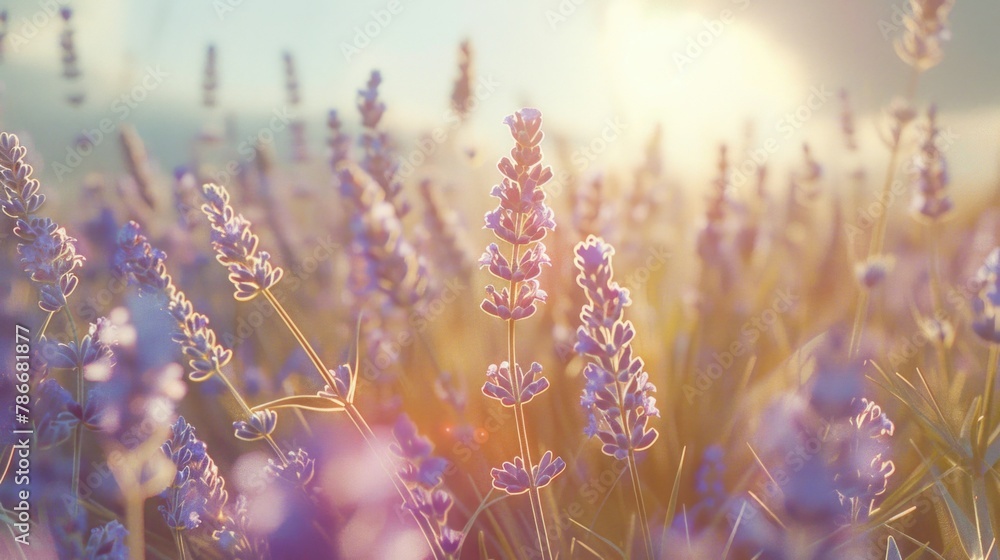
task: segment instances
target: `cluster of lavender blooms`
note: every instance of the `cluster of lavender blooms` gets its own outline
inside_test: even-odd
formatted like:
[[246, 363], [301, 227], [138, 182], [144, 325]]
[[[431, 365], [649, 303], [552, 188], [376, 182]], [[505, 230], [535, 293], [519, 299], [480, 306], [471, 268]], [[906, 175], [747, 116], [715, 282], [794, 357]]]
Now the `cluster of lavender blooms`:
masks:
[[581, 312], [582, 325], [578, 329], [575, 351], [589, 359], [583, 373], [587, 382], [580, 402], [590, 418], [585, 432], [588, 437], [598, 437], [603, 443], [603, 453], [621, 460], [628, 458], [634, 453], [648, 449], [657, 439], [657, 431], [649, 426], [650, 418], [659, 416], [652, 394], [656, 388], [649, 380], [643, 360], [633, 354], [632, 343], [636, 333], [632, 322], [624, 319], [624, 309], [631, 304], [628, 291], [613, 280], [612, 258], [615, 249], [602, 239], [591, 236], [576, 247], [574, 264], [579, 271], [577, 282], [586, 294], [588, 301]]
[[433, 455], [433, 444], [417, 432], [417, 427], [406, 414], [399, 416], [393, 430], [395, 443], [389, 447], [401, 460], [402, 464], [399, 470], [399, 475], [407, 484], [414, 498], [414, 503], [405, 505], [413, 514], [424, 517], [434, 529], [436, 544], [446, 558], [457, 558], [464, 536], [461, 532], [448, 527], [448, 514], [454, 503], [454, 498], [442, 485], [444, 472], [447, 465], [447, 460]]
[[19, 238], [18, 250], [24, 269], [39, 288], [40, 296], [39, 306], [45, 311], [55, 313], [64, 308], [67, 299], [77, 287], [79, 279], [76, 272], [85, 259], [77, 254], [76, 239], [68, 235], [66, 230], [50, 219], [35, 217], [45, 200], [45, 195], [38, 192], [40, 183], [32, 177], [33, 167], [25, 161], [26, 151], [15, 135], [3, 132], [0, 136], [0, 177], [3, 183], [5, 197], [0, 202], [0, 207], [6, 215], [15, 220], [14, 234]]
[[269, 554], [266, 540], [250, 531], [246, 499], [242, 495], [234, 502], [230, 502], [224, 479], [219, 473], [218, 468], [208, 453], [206, 444], [196, 437], [194, 428], [181, 416], [173, 426], [171, 438], [163, 444], [162, 451], [176, 467], [176, 474], [170, 484], [161, 494], [165, 504], [159, 506], [159, 510], [168, 526], [175, 535], [182, 553], [190, 541], [197, 539], [212, 539], [230, 558], [268, 558]]

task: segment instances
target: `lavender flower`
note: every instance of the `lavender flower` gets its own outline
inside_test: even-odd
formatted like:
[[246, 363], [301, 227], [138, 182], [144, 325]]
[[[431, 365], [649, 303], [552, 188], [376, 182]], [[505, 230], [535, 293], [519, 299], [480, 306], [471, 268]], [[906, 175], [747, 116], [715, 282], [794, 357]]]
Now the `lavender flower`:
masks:
[[988, 342], [995, 344], [1000, 344], [1000, 246], [991, 252], [978, 272], [977, 278], [980, 288], [979, 294], [973, 300], [973, 312], [974, 316], [973, 329], [979, 336]]
[[[542, 241], [548, 231], [555, 227], [552, 210], [545, 204], [545, 194], [541, 187], [552, 178], [551, 168], [541, 166], [541, 114], [537, 109], [525, 108], [504, 120], [516, 142], [510, 157], [503, 157], [497, 166], [504, 177], [500, 184], [493, 187], [490, 195], [500, 200], [499, 206], [485, 215], [485, 227], [491, 230], [500, 239], [514, 246], [514, 260], [509, 260], [501, 253], [497, 244], [491, 243], [479, 261], [481, 267], [486, 268], [496, 277], [511, 285], [498, 290], [492, 285], [486, 287], [487, 296], [482, 303], [482, 310], [502, 320], [520, 320], [530, 317], [537, 310], [536, 303], [545, 301], [547, 294], [541, 289], [537, 278], [540, 274], [542, 265], [551, 264]], [[525, 250], [518, 256], [522, 246]]]
[[276, 463], [273, 459], [269, 459], [266, 472], [275, 479], [280, 480], [294, 487], [300, 487], [305, 488], [311, 481], [315, 474], [315, 460], [310, 457], [307, 451], [300, 448], [295, 451], [291, 451], [287, 452], [286, 461], [281, 464]]
[[929, 221], [938, 221], [952, 210], [953, 204], [947, 190], [949, 179], [947, 161], [937, 145], [939, 130], [936, 119], [936, 107], [932, 105], [927, 112], [928, 123], [918, 154], [914, 156], [912, 164], [913, 171], [914, 197], [912, 207], [917, 215]]
[[474, 77], [472, 68], [473, 62], [473, 55], [470, 41], [466, 39], [461, 42], [459, 46], [459, 74], [454, 83], [451, 98], [451, 104], [452, 108], [458, 115], [460, 119], [465, 119], [469, 113], [472, 96], [472, 89]]
[[426, 266], [416, 250], [405, 238], [402, 223], [390, 203], [385, 199], [382, 191], [369, 175], [353, 164], [345, 164], [339, 172], [341, 192], [354, 208], [351, 225], [353, 236], [352, 250], [364, 260], [364, 277], [356, 288], [361, 299], [377, 291], [387, 295], [399, 306], [410, 306], [419, 301], [426, 289], [427, 275]]
[[531, 487], [533, 482], [535, 488], [541, 488], [547, 485], [566, 468], [566, 463], [559, 457], [554, 458], [551, 451], [546, 451], [538, 465], [532, 466], [530, 478], [524, 465], [524, 461], [519, 457], [515, 457], [514, 462], [504, 462], [501, 469], [494, 468], [491, 472], [493, 479], [493, 487], [510, 495], [517, 495], [527, 492]]
[[327, 144], [330, 150], [330, 154], [329, 159], [332, 169], [337, 170], [341, 164], [349, 158], [351, 142], [351, 137], [343, 131], [343, 124], [340, 119], [336, 110], [330, 110], [328, 114], [327, 125], [329, 133]]
[[590, 359], [584, 371], [587, 382], [581, 402], [589, 415], [589, 423], [585, 432], [589, 437], [598, 436], [604, 444], [602, 452], [618, 459], [625, 459], [635, 452], [649, 448], [657, 438], [657, 431], [648, 426], [649, 418], [659, 414], [651, 393], [655, 391], [641, 358], [633, 356], [631, 342], [635, 335], [634, 327], [630, 321], [624, 320], [624, 308], [630, 305], [629, 292], [613, 281], [612, 259], [614, 248], [599, 238], [591, 236], [576, 247], [574, 264], [580, 272], [576, 280], [586, 294], [589, 302], [581, 312], [582, 325], [577, 332], [576, 352]]
[[76, 427], [83, 417], [83, 410], [66, 389], [61, 386], [55, 379], [49, 378], [39, 383], [38, 388], [39, 395], [35, 411], [37, 418], [35, 426], [38, 436], [38, 445], [43, 448], [52, 447], [65, 441], [72, 436]]
[[171, 529], [177, 531], [189, 531], [206, 525], [214, 531], [220, 529], [224, 516], [223, 510], [228, 500], [228, 494], [225, 488], [225, 482], [218, 472], [218, 468], [208, 454], [206, 445], [196, 437], [194, 427], [180, 416], [172, 428], [172, 436], [162, 447], [163, 453], [173, 462], [177, 469], [176, 475], [170, 486], [161, 493], [166, 503], [158, 508]]
[[376, 182], [382, 189], [385, 201], [391, 204], [398, 218], [402, 218], [410, 211], [410, 205], [400, 197], [403, 185], [398, 176], [399, 160], [391, 149], [389, 136], [377, 128], [386, 109], [385, 103], [380, 100], [378, 89], [382, 81], [381, 74], [376, 70], [371, 73], [365, 89], [358, 91], [357, 107], [362, 117], [362, 124], [365, 129], [360, 139], [364, 155], [360, 165]]
[[208, 202], [201, 207], [212, 226], [212, 243], [217, 253], [217, 260], [229, 269], [229, 278], [236, 288], [234, 296], [238, 301], [246, 301], [252, 299], [262, 291], [270, 289], [281, 279], [283, 272], [282, 268], [272, 266], [268, 252], [258, 250], [259, 239], [250, 229], [250, 222], [241, 215], [237, 215], [229, 203], [229, 195], [225, 188], [214, 184], [205, 184], [203, 192]]
[[115, 519], [102, 526], [92, 529], [91, 533], [82, 557], [85, 560], [126, 560], [130, 558], [128, 548], [125, 541], [129, 531]]
[[238, 421], [233, 424], [235, 431], [235, 436], [239, 439], [246, 441], [256, 441], [272, 434], [275, 429], [277, 421], [277, 413], [271, 410], [266, 409], [255, 412], [248, 421]]
[[912, 16], [905, 18], [905, 28], [903, 36], [896, 41], [895, 50], [902, 60], [919, 71], [924, 71], [938, 64], [943, 59], [942, 43], [950, 39], [950, 32], [947, 27], [947, 17], [954, 4], [954, 0], [908, 0]]
[[532, 464], [523, 405], [548, 388], [540, 363], [533, 363], [526, 373], [515, 360], [515, 321], [531, 317], [547, 296], [538, 283], [542, 266], [550, 264], [542, 240], [555, 226], [552, 210], [545, 204], [545, 193], [541, 188], [553, 176], [551, 168], [541, 165], [542, 113], [534, 108], [524, 108], [504, 120], [515, 142], [509, 157], [502, 157], [497, 166], [504, 178], [492, 188], [491, 195], [499, 200], [499, 206], [485, 214], [485, 226], [499, 239], [512, 245], [510, 259], [502, 254], [496, 242], [490, 244], [478, 263], [505, 284], [500, 290], [489, 284], [481, 307], [485, 312], [506, 322], [509, 340], [507, 361], [489, 366], [482, 393], [514, 409], [521, 455], [491, 471], [493, 487], [510, 495], [528, 492], [539, 546], [543, 559], [553, 557], [546, 528], [539, 490], [548, 484], [565, 469], [565, 462], [548, 450], [537, 465]]
[[447, 526], [448, 514], [454, 502], [454, 497], [442, 487], [442, 477], [447, 464], [447, 460], [433, 455], [433, 444], [417, 432], [417, 426], [404, 414], [397, 419], [393, 432], [396, 442], [389, 447], [401, 460], [400, 477], [407, 485], [413, 497], [414, 502], [405, 505], [414, 515], [424, 516], [433, 531], [438, 545], [444, 553], [446, 558], [455, 558], [464, 536], [460, 531], [453, 530]]
[[0, 203], [3, 213], [15, 220], [14, 234], [21, 240], [17, 248], [25, 271], [40, 288], [39, 306], [45, 311], [55, 313], [62, 309], [78, 284], [77, 270], [85, 259], [76, 253], [76, 239], [68, 236], [65, 230], [50, 219], [34, 217], [46, 198], [38, 192], [40, 183], [31, 177], [33, 167], [25, 162], [26, 151], [14, 134], [0, 133], [0, 179], [4, 187], [4, 196]]
[[139, 286], [140, 293], [159, 294], [167, 299], [166, 308], [178, 327], [171, 338], [181, 346], [192, 370], [189, 377], [192, 381], [198, 382], [207, 380], [229, 362], [233, 353], [216, 342], [216, 334], [209, 326], [208, 317], [194, 311], [193, 306], [183, 293], [175, 287], [164, 263], [165, 253], [152, 247], [136, 222], [129, 222], [120, 230], [118, 238], [118, 251], [114, 259], [116, 274]]
[[834, 486], [841, 504], [848, 513], [852, 522], [864, 522], [875, 509], [876, 502], [886, 491], [889, 479], [895, 469], [893, 461], [887, 457], [890, 450], [889, 439], [894, 434], [894, 425], [874, 402], [864, 398], [854, 403], [857, 414], [850, 419], [851, 432], [838, 442], [840, 454], [834, 464]]
[[270, 553], [267, 540], [261, 536], [254, 533], [251, 529], [247, 498], [241, 494], [227, 509], [227, 517], [223, 524], [222, 528], [213, 533], [213, 538], [218, 541], [220, 548], [228, 557], [236, 559], [256, 560], [270, 558]]

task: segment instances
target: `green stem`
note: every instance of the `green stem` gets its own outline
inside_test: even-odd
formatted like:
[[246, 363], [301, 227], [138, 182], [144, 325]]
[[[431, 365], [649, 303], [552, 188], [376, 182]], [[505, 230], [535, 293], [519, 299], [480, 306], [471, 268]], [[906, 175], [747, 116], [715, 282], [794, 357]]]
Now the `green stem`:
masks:
[[[943, 294], [943, 285], [940, 270], [940, 251], [939, 238], [940, 229], [936, 221], [929, 225], [927, 229], [930, 238], [929, 242], [931, 247], [930, 276], [930, 284], [934, 316], [934, 320], [940, 324], [946, 319]], [[939, 366], [946, 382], [951, 379], [952, 363], [949, 349], [945, 341], [939, 339], [934, 341], [938, 356]]]
[[[79, 481], [81, 473], [82, 441], [82, 422], [78, 422], [74, 429], [73, 440], [73, 459], [72, 468], [71, 491], [74, 498], [74, 510], [79, 507]], [[85, 405], [85, 391], [83, 370], [78, 363], [74, 369], [76, 376], [76, 399], [82, 410]], [[71, 332], [74, 343], [79, 344], [79, 340], [73, 317], [69, 309], [65, 296], [63, 296], [63, 307]]]
[[[353, 402], [349, 402], [345, 400], [345, 410], [367, 444], [379, 461], [380, 465], [389, 477], [405, 504], [412, 505], [416, 503], [412, 493], [396, 472], [387, 464], [386, 459], [381, 451], [376, 445], [377, 437]], [[336, 385], [333, 378], [328, 369], [294, 321], [269, 289], [263, 289], [262, 293], [278, 314], [306, 353], [312, 363], [331, 390], [336, 390]], [[435, 558], [440, 560], [446, 557], [437, 542], [434, 531], [427, 519], [415, 511], [410, 511], [420, 528]]]
[[630, 447], [628, 457], [628, 463], [633, 486], [633, 490], [639, 515], [642, 532], [646, 546], [646, 552], [648, 560], [653, 560], [654, 556], [651, 533], [649, 527], [649, 522], [640, 485], [639, 475], [634, 452]]
[[[868, 288], [862, 288], [855, 314], [849, 350], [851, 357], [856, 357], [860, 349], [861, 340], [864, 324], [864, 319], [867, 315], [870, 300]], [[889, 163], [887, 167], [879, 201], [888, 201], [899, 160], [902, 133], [905, 128], [905, 124], [903, 130], [900, 130], [899, 138], [895, 139], [891, 148]], [[888, 208], [884, 208], [875, 226], [866, 261], [883, 252], [888, 220]], [[911, 103], [915, 95], [920, 73], [919, 69], [914, 68], [910, 76], [905, 99], [906, 103]]]

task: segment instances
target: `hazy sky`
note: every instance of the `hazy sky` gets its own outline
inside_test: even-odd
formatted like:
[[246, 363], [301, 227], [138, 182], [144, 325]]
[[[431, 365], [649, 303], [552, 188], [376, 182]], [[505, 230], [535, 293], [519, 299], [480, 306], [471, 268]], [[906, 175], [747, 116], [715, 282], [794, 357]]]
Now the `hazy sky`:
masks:
[[[114, 97], [140, 83], [148, 68], [159, 68], [167, 77], [127, 116], [169, 167], [181, 162], [189, 136], [181, 134], [204, 118], [199, 92], [206, 44], [215, 43], [219, 52], [220, 104], [249, 127], [285, 104], [280, 53], [286, 49], [296, 55], [306, 115], [319, 136], [327, 109], [337, 107], [353, 122], [353, 97], [373, 67], [383, 71], [388, 127], [414, 132], [442, 125], [456, 67], [456, 48], [461, 38], [472, 38], [478, 76], [490, 80], [492, 90], [473, 116], [474, 129], [485, 141], [500, 140], [505, 133], [498, 121], [527, 103], [542, 108], [549, 130], [560, 130], [580, 146], [600, 134], [611, 118], [626, 125], [624, 136], [603, 155], [601, 163], [636, 162], [639, 147], [657, 122], [664, 123], [668, 161], [680, 175], [707, 175], [719, 141], [740, 142], [748, 121], [754, 121], [758, 140], [778, 138], [784, 155], [792, 158], [803, 140], [812, 139], [820, 156], [838, 149], [833, 129], [840, 109], [834, 98], [820, 104], [803, 128], [786, 137], [781, 123], [820, 89], [849, 88], [860, 113], [872, 114], [904, 88], [909, 70], [893, 53], [891, 41], [898, 33], [892, 16], [907, 5], [901, 0], [700, 0], [648, 1], [626, 0], [364, 0], [347, 2], [307, 0], [100, 0], [68, 2], [75, 9], [78, 48], [88, 96], [85, 106], [75, 111], [61, 102], [66, 90], [57, 78], [59, 20], [45, 16], [47, 0], [7, 1], [11, 23], [0, 79], [5, 83], [4, 126], [29, 132], [46, 157], [58, 157], [69, 139], [114, 112]], [[956, 128], [963, 149], [955, 151], [954, 174], [980, 180], [994, 175], [1000, 142], [997, 55], [1000, 50], [1000, 1], [959, 0], [950, 20], [954, 38], [946, 47], [946, 61], [923, 76], [917, 97], [939, 101], [943, 123]], [[861, 134], [874, 143], [874, 125], [862, 122]], [[45, 22], [33, 37], [24, 21]], [[870, 142], [872, 159], [884, 155]], [[345, 44], [358, 49], [345, 57]]]

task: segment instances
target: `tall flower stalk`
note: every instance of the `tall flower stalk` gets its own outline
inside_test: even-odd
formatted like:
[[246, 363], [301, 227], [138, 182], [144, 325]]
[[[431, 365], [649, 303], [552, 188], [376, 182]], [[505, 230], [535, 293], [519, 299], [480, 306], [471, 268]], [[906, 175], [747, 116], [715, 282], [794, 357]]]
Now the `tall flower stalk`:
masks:
[[613, 280], [612, 257], [615, 249], [602, 239], [592, 235], [576, 246], [574, 263], [579, 271], [577, 283], [584, 291], [588, 300], [580, 314], [582, 324], [578, 329], [575, 350], [589, 360], [583, 371], [587, 381], [580, 401], [590, 417], [585, 432], [588, 437], [597, 436], [603, 444], [602, 453], [620, 460], [627, 460], [648, 558], [654, 558], [649, 523], [638, 476], [636, 453], [648, 449], [657, 439], [659, 433], [648, 425], [650, 418], [659, 414], [651, 393], [655, 391], [641, 358], [633, 354], [631, 343], [635, 336], [634, 324], [624, 319], [624, 309], [631, 304], [628, 291]]
[[271, 290], [282, 277], [282, 268], [271, 265], [269, 253], [258, 249], [259, 239], [250, 229], [250, 222], [235, 212], [229, 201], [229, 195], [224, 187], [207, 183], [202, 190], [207, 202], [201, 208], [212, 226], [212, 243], [217, 253], [217, 260], [229, 269], [229, 278], [236, 290], [233, 296], [239, 301], [247, 301], [261, 295], [268, 301], [298, 342], [326, 384], [323, 390], [314, 395], [293, 395], [254, 407], [253, 411], [258, 412], [287, 408], [325, 412], [346, 412], [371, 450], [376, 455], [407, 508], [413, 515], [436, 559], [446, 558], [427, 518], [417, 513], [418, 502], [411, 491], [391, 466], [389, 460], [377, 445], [377, 436], [354, 403], [358, 379], [358, 366], [341, 365], [335, 370], [328, 368], [296, 323]]
[[[39, 289], [39, 307], [49, 314], [36, 336], [41, 340], [54, 314], [64, 311], [71, 335], [71, 342], [79, 347], [80, 342], [67, 299], [75, 290], [79, 282], [76, 272], [85, 260], [76, 250], [76, 239], [68, 235], [65, 229], [49, 218], [35, 217], [45, 200], [44, 194], [39, 193], [40, 183], [32, 177], [33, 167], [25, 161], [27, 151], [16, 135], [3, 132], [0, 136], [0, 182], [3, 186], [3, 195], [0, 199], [0, 211], [15, 220], [14, 235], [20, 239], [17, 249], [24, 270]], [[82, 451], [81, 424], [74, 428], [72, 491], [74, 497], [79, 497], [80, 458]], [[85, 386], [83, 369], [76, 366], [76, 401], [81, 407], [85, 405]]]
[[[954, 4], [954, 0], [908, 0], [912, 16], [906, 18], [904, 32], [895, 43], [896, 54], [912, 68], [904, 100], [894, 103], [890, 108], [891, 125], [886, 141], [890, 149], [890, 156], [879, 200], [888, 200], [899, 161], [902, 134], [907, 125], [916, 116], [910, 106], [915, 96], [920, 74], [939, 63], [943, 57], [942, 43], [950, 38], [947, 19], [950, 11]], [[867, 315], [870, 301], [870, 289], [862, 285], [855, 313], [849, 352], [852, 357], [857, 356], [860, 349], [864, 320]], [[865, 262], [869, 263], [882, 259], [889, 213], [883, 210], [876, 223], [870, 242]]]
[[543, 265], [551, 264], [541, 239], [555, 227], [552, 210], [545, 204], [545, 194], [541, 187], [552, 178], [552, 169], [541, 164], [541, 113], [537, 109], [525, 108], [504, 119], [515, 141], [510, 157], [503, 157], [497, 165], [504, 179], [492, 188], [491, 195], [500, 200], [499, 206], [485, 215], [485, 227], [511, 246], [509, 260], [495, 243], [490, 243], [479, 263], [507, 285], [498, 289], [491, 284], [486, 287], [486, 296], [481, 306], [485, 312], [507, 323], [508, 354], [506, 361], [489, 366], [483, 393], [514, 409], [520, 452], [514, 460], [492, 470], [493, 487], [510, 495], [529, 494], [539, 546], [543, 559], [553, 557], [539, 491], [565, 469], [565, 462], [547, 450], [537, 465], [533, 464], [523, 405], [548, 388], [548, 381], [542, 375], [542, 366], [535, 361], [525, 372], [516, 360], [516, 321], [531, 317], [547, 296], [537, 281]]

